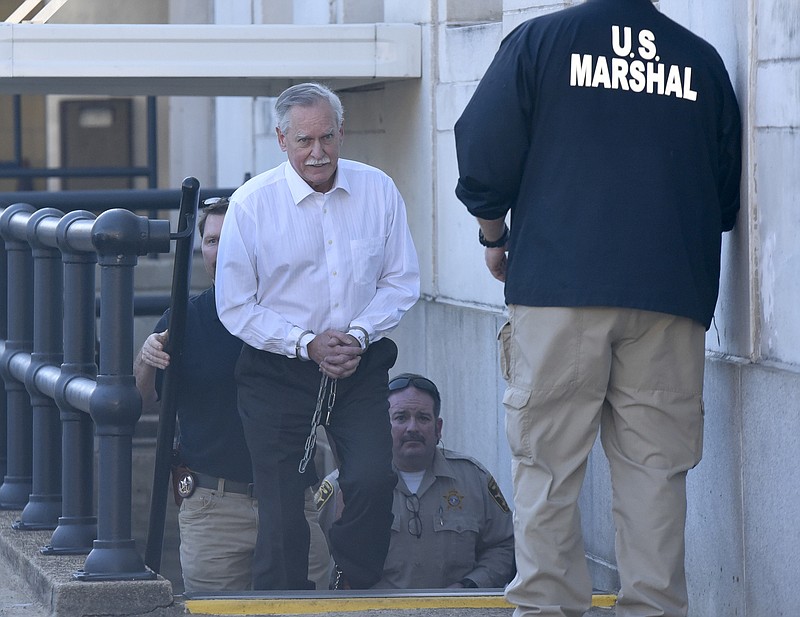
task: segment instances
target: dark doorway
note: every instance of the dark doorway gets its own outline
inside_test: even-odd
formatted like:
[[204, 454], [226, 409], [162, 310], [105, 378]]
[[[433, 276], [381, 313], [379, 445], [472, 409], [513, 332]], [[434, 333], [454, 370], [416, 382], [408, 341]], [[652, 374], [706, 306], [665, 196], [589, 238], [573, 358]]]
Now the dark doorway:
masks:
[[[62, 168], [127, 168], [132, 166], [132, 105], [130, 99], [116, 99], [100, 100], [67, 100], [60, 103], [61, 146]], [[82, 178], [65, 178], [62, 185], [66, 190], [115, 189], [124, 189], [133, 188], [131, 177], [100, 177]]]

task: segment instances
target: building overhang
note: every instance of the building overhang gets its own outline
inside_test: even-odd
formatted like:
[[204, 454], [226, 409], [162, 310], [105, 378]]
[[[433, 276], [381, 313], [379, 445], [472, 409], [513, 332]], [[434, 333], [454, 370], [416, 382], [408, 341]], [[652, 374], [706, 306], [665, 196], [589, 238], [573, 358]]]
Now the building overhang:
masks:
[[0, 23], [0, 94], [66, 94], [216, 96], [274, 96], [290, 85], [305, 81], [321, 81], [338, 90], [370, 87], [383, 82], [421, 77], [421, 27], [413, 24], [259, 25], [176, 25], [62, 24]]

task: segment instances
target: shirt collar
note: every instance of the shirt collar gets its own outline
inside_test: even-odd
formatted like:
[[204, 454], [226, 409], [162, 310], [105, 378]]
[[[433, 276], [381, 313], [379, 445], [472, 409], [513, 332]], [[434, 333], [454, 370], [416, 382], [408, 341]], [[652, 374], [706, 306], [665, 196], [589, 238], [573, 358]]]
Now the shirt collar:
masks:
[[433, 472], [436, 477], [447, 477], [454, 478], [456, 477], [451, 464], [445, 456], [440, 447], [436, 447], [434, 453], [433, 468]]
[[[433, 483], [437, 477], [446, 477], [456, 479], [456, 476], [451, 464], [444, 455], [440, 447], [436, 447], [434, 451], [434, 457], [432, 465], [428, 467], [418, 489], [417, 493], [420, 497]], [[407, 487], [403, 481], [401, 491], [406, 495]], [[401, 479], [398, 473], [398, 487], [401, 487]]]
[[[305, 198], [315, 193], [315, 192], [299, 175], [288, 161], [284, 163], [284, 174], [295, 205], [299, 205]], [[330, 194], [340, 188], [350, 195], [351, 191], [347, 178], [341, 164], [341, 158], [338, 163], [333, 186], [329, 192]]]

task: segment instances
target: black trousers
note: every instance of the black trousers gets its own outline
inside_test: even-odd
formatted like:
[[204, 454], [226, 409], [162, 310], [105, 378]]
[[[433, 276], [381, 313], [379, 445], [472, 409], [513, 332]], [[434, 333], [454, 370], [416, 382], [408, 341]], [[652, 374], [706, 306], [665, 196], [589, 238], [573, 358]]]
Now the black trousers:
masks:
[[[313, 589], [313, 584], [308, 579], [309, 530], [304, 514], [304, 491], [319, 480], [312, 459], [303, 475], [297, 471], [309, 433], [322, 375], [317, 364], [258, 350], [245, 345], [236, 367], [239, 409], [253, 465], [255, 491], [259, 506], [259, 527], [253, 562], [253, 589]], [[397, 358], [397, 348], [393, 341], [382, 338], [367, 349], [354, 375], [338, 381], [335, 403], [327, 433], [334, 445], [339, 461], [339, 481], [345, 505], [341, 518], [330, 530], [329, 539], [333, 556], [353, 588], [369, 588], [380, 579], [389, 544], [392, 515], [392, 502], [396, 476], [391, 467], [392, 448], [388, 410], [388, 372]], [[323, 423], [327, 405], [323, 405]]]

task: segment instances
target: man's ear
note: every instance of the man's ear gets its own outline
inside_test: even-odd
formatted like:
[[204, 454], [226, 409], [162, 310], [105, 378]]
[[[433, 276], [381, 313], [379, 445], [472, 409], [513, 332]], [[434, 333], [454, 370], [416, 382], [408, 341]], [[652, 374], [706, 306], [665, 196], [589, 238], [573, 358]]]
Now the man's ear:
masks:
[[440, 417], [436, 419], [435, 437], [436, 435], [437, 445], [441, 439], [442, 433], [443, 419]]
[[283, 152], [287, 151], [286, 137], [281, 131], [279, 127], [275, 127], [276, 132], [279, 146]]

